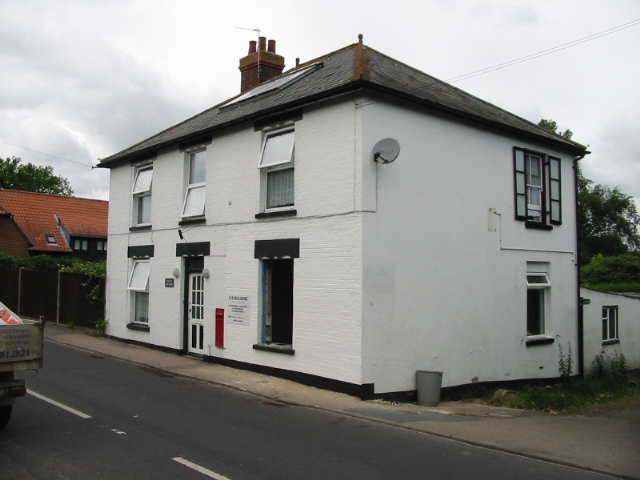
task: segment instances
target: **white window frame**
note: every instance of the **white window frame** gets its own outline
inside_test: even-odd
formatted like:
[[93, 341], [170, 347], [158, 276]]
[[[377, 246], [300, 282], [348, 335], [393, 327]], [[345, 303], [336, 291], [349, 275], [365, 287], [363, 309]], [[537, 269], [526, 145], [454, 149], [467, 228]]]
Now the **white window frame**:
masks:
[[[182, 218], [201, 217], [205, 215], [206, 193], [206, 168], [207, 164], [206, 149], [187, 152], [186, 166], [186, 187], [182, 210]], [[192, 163], [198, 159], [201, 154], [204, 167], [203, 181], [195, 181], [192, 178]], [[198, 194], [203, 195], [198, 204], [194, 204], [190, 201]]]
[[[133, 225], [138, 226], [150, 225], [152, 212], [151, 206], [153, 173], [153, 165], [145, 165], [137, 169], [132, 188], [133, 204]], [[143, 213], [144, 209], [143, 205], [148, 202], [148, 219], [143, 218]], [[145, 176], [150, 176], [147, 180]]]
[[[611, 305], [607, 306], [602, 306], [602, 342], [615, 341], [619, 340], [618, 319], [618, 314], [619, 310], [617, 305]], [[611, 331], [613, 326], [613, 332]]]
[[[128, 284], [128, 289], [131, 293], [131, 299], [132, 303], [131, 310], [131, 314], [133, 323], [148, 325], [149, 299], [149, 288], [150, 266], [149, 260], [135, 260], [132, 266]], [[145, 321], [139, 320], [138, 307], [138, 302], [141, 298], [145, 298], [147, 316]]]
[[[543, 186], [544, 178], [544, 160], [541, 155], [533, 154], [525, 154], [525, 160], [527, 163], [526, 177], [527, 199], [527, 215], [534, 221], [539, 222], [543, 222], [543, 196], [545, 193]], [[537, 170], [538, 168], [537, 182], [534, 182], [533, 167], [534, 162], [538, 164]], [[538, 203], [532, 201], [537, 197]]]
[[[273, 212], [291, 210], [295, 208], [295, 166], [294, 162], [295, 142], [295, 130], [292, 125], [287, 127], [266, 132], [263, 141], [258, 167], [261, 171], [261, 212]], [[268, 178], [270, 173], [277, 172], [291, 169], [293, 173], [292, 198], [291, 204], [269, 207], [269, 197]], [[282, 139], [286, 138], [285, 142], [279, 150], [274, 150], [269, 146], [275, 146], [278, 138]]]
[[[526, 310], [527, 318], [527, 338], [546, 338], [547, 332], [547, 312], [548, 294], [551, 284], [547, 273], [543, 272], [527, 272], [526, 278], [527, 290], [527, 306]], [[533, 312], [531, 310], [530, 303], [532, 295], [535, 295], [540, 304], [537, 307], [537, 313], [538, 317], [536, 322], [538, 325], [538, 331], [532, 332], [529, 327], [532, 322], [530, 316]]]

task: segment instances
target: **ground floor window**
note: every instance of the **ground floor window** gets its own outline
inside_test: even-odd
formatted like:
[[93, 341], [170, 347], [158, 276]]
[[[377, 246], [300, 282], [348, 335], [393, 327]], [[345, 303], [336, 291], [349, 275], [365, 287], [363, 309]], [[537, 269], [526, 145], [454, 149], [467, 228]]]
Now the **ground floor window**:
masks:
[[546, 273], [527, 273], [527, 336], [538, 336], [546, 334], [546, 300], [547, 292], [550, 286], [549, 278]]
[[618, 306], [604, 306], [602, 309], [602, 341], [614, 340], [618, 339]]
[[133, 317], [134, 322], [139, 323], [148, 323], [149, 301], [149, 296], [148, 292], [134, 292], [134, 313]]
[[74, 239], [74, 244], [73, 249], [76, 251], [87, 252], [88, 250], [88, 240], [84, 239]]
[[291, 345], [293, 334], [293, 291], [294, 263], [293, 259], [269, 259], [262, 261], [263, 313], [262, 317], [263, 327], [263, 342], [269, 344]]
[[148, 260], [143, 261], [134, 261], [132, 268], [128, 286], [132, 296], [132, 315], [134, 323], [142, 323], [147, 324], [149, 319], [149, 295], [148, 288], [150, 268], [150, 264]]

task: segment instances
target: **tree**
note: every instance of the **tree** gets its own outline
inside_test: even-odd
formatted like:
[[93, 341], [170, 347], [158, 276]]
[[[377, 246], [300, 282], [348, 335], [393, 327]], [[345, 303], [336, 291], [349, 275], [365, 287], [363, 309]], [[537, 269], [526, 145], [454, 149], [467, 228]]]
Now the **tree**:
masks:
[[587, 264], [595, 255], [600, 254], [606, 257], [621, 255], [630, 252], [637, 251], [640, 246], [640, 235], [637, 230], [640, 223], [640, 216], [632, 197], [621, 192], [617, 187], [613, 189], [599, 184], [595, 184], [582, 176], [580, 169], [578, 169], [578, 213], [580, 260], [581, 265]]
[[573, 132], [569, 129], [563, 132], [557, 132], [557, 124], [554, 120], [548, 119], [541, 119], [537, 125], [547, 130], [557, 134], [565, 138], [570, 140], [573, 136]]
[[41, 193], [46, 193], [71, 196], [74, 192], [67, 179], [53, 174], [53, 167], [49, 166], [36, 166], [30, 163], [22, 164], [22, 160], [16, 156], [11, 159], [7, 158], [6, 160], [0, 159], [0, 188], [27, 191]]
[[[595, 255], [600, 254], [606, 257], [619, 255], [638, 250], [640, 246], [640, 236], [638, 229], [640, 218], [632, 196], [624, 194], [617, 187], [613, 189], [603, 185], [596, 184], [583, 176], [579, 164], [577, 173], [578, 181], [578, 212], [580, 264], [587, 265]], [[568, 129], [564, 132], [557, 132], [557, 123], [552, 120], [542, 119], [537, 125], [571, 140], [573, 133]]]

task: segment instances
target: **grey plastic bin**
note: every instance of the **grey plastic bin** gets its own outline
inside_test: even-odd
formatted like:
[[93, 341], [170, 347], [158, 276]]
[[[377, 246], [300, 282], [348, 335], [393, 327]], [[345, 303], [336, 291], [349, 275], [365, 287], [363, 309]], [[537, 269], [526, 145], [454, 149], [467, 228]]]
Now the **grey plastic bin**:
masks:
[[417, 371], [416, 374], [417, 394], [418, 404], [428, 406], [436, 406], [439, 404], [443, 372], [423, 371]]

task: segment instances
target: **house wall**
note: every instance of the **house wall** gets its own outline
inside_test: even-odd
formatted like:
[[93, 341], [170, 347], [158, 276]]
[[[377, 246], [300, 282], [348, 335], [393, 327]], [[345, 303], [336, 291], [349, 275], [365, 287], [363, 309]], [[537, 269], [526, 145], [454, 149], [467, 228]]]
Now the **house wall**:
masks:
[[[450, 119], [365, 98], [358, 108], [363, 122], [363, 208], [364, 212], [363, 315], [363, 383], [374, 383], [376, 393], [414, 390], [416, 370], [442, 371], [444, 387], [472, 383], [558, 376], [558, 346], [577, 345], [577, 298], [575, 245], [573, 159], [552, 149], [455, 122]], [[529, 148], [562, 157], [563, 224], [548, 231], [526, 229], [523, 222], [515, 220], [513, 146]], [[527, 262], [545, 262], [552, 287], [547, 298], [547, 335], [554, 343], [527, 347], [526, 324]], [[391, 165], [376, 165], [372, 160], [372, 148], [377, 141], [391, 136], [401, 144], [400, 157]]]
[[[207, 149], [206, 224], [179, 225], [185, 186], [185, 153], [172, 149], [160, 152], [153, 163], [152, 210], [152, 230], [131, 231], [133, 166], [125, 165], [111, 169], [108, 274], [108, 333], [116, 337], [179, 350], [184, 348], [183, 327], [184, 259], [176, 256], [176, 244], [210, 242], [211, 254], [204, 258], [204, 267], [210, 270], [210, 277], [205, 280], [205, 348], [215, 357], [301, 372], [356, 384], [361, 384], [362, 215], [355, 211], [356, 193], [360, 187], [355, 179], [360, 157], [355, 154], [360, 146], [358, 126], [353, 102], [343, 102], [317, 109], [307, 109], [295, 126], [295, 217], [255, 219], [260, 207], [260, 174], [258, 165], [263, 133], [255, 130], [253, 124], [217, 135]], [[300, 257], [294, 260], [294, 298], [293, 355], [253, 350], [260, 337], [260, 261], [254, 258], [255, 240], [300, 238]], [[128, 329], [132, 307], [127, 285], [133, 261], [127, 257], [127, 247], [137, 245], [154, 245], [154, 255], [150, 260], [150, 304], [148, 332]], [[236, 325], [225, 319], [225, 348], [215, 348], [214, 309], [223, 307], [228, 314], [228, 296], [249, 296], [250, 325]], [[165, 287], [165, 279], [172, 278], [174, 269], [181, 271], [172, 288]]]
[[[640, 297], [602, 292], [585, 288], [580, 288], [580, 296], [591, 301], [583, 307], [584, 343], [584, 359], [585, 369], [588, 370], [596, 356], [602, 353], [610, 357], [616, 354], [623, 354], [626, 359], [628, 369], [640, 369]], [[603, 306], [618, 306], [618, 343], [602, 342], [602, 310]]]

